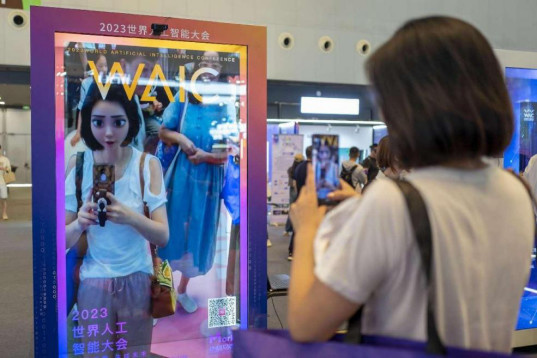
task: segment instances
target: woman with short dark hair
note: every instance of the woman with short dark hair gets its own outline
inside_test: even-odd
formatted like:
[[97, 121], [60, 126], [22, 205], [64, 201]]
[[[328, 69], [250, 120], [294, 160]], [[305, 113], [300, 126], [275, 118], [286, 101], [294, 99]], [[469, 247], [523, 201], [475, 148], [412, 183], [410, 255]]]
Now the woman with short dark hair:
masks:
[[384, 136], [379, 142], [378, 147], [377, 160], [380, 170], [378, 178], [383, 177], [385, 178], [398, 179], [402, 178], [405, 172], [401, 170], [400, 165], [398, 160], [395, 156], [391, 148], [389, 136]]
[[[423, 197], [430, 221], [434, 249], [432, 277], [436, 324], [440, 339], [448, 346], [507, 352], [511, 350], [511, 334], [516, 322], [520, 299], [528, 276], [534, 231], [534, 221], [530, 198], [522, 183], [510, 173], [488, 165], [481, 158], [485, 156], [499, 156], [509, 143], [513, 132], [513, 116], [507, 91], [499, 64], [488, 42], [478, 30], [466, 22], [449, 17], [428, 17], [408, 22], [371, 56], [367, 63], [367, 71], [390, 136], [390, 147], [402, 168], [413, 168], [406, 178]], [[289, 295], [289, 323], [292, 336], [299, 341], [325, 340], [363, 305], [362, 333], [424, 341], [427, 335], [426, 313], [427, 301], [426, 280], [404, 197], [394, 181], [381, 179], [372, 184], [364, 196], [347, 199], [324, 218], [325, 208], [317, 206], [311, 167], [308, 182], [291, 211], [296, 240]]]

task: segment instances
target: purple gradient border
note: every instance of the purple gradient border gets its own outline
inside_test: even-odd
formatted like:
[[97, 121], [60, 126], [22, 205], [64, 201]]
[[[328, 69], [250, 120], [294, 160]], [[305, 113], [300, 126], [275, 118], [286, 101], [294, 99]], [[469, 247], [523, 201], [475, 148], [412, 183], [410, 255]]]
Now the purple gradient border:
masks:
[[[67, 347], [66, 314], [58, 314], [65, 311], [65, 259], [64, 228], [64, 174], [63, 139], [55, 126], [56, 78], [54, 36], [56, 32], [106, 35], [98, 31], [101, 23], [124, 23], [149, 26], [153, 23], [165, 23], [177, 28], [202, 28], [211, 33], [211, 40], [198, 42], [244, 45], [248, 47], [247, 128], [247, 175], [246, 182], [241, 178], [241, 251], [240, 260], [241, 288], [241, 329], [266, 327], [266, 176], [265, 172], [266, 142], [266, 27], [218, 23], [151, 16], [123, 14], [42, 7], [31, 7], [31, 67], [32, 113], [33, 250], [34, 276], [34, 356], [65, 356]], [[122, 34], [126, 37], [154, 38], [150, 36], [137, 36]], [[58, 265], [57, 258], [63, 259], [63, 264]], [[57, 246], [57, 240], [64, 243]]]

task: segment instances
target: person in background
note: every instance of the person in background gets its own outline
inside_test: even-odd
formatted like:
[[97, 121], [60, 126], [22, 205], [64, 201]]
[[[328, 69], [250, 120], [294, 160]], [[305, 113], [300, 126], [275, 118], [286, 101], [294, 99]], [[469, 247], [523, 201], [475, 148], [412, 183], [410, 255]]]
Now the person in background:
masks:
[[349, 160], [343, 161], [342, 164], [342, 169], [340, 174], [340, 178], [344, 180], [350, 185], [357, 191], [361, 191], [361, 189], [367, 182], [367, 175], [365, 172], [363, 167], [357, 162], [359, 154], [359, 149], [353, 146], [349, 150]]
[[[445, 346], [507, 353], [511, 351], [512, 332], [517, 320], [521, 296], [528, 278], [535, 227], [530, 195], [521, 181], [509, 172], [483, 162], [482, 157], [498, 157], [510, 143], [514, 128], [511, 104], [501, 68], [489, 43], [477, 29], [464, 21], [448, 17], [435, 16], [412, 20], [406, 23], [367, 60], [366, 70], [390, 135], [390, 147], [402, 168], [413, 168], [405, 178], [423, 197], [430, 220], [433, 245], [431, 287], [427, 283], [405, 197], [394, 180], [377, 179], [364, 195], [353, 194], [325, 216], [326, 207], [318, 207], [313, 172], [309, 167], [307, 183], [290, 210], [296, 239], [290, 278], [288, 319], [291, 336], [301, 342], [326, 340], [360, 308], [364, 307], [361, 324], [363, 334], [426, 341], [428, 320], [435, 323], [439, 339]], [[434, 295], [432, 316], [427, 316], [428, 286]]]
[[537, 154], [531, 157], [528, 163], [528, 164], [524, 170], [523, 175], [529, 184], [534, 194], [537, 193]]
[[[85, 77], [81, 84], [80, 93], [80, 97], [79, 102], [77, 108], [78, 113], [77, 120], [76, 134], [71, 140], [71, 145], [75, 146], [81, 138], [80, 135], [81, 115], [80, 113], [89, 88], [91, 84], [95, 81], [94, 75], [88, 64], [87, 71], [87, 77]], [[106, 83], [106, 77], [108, 73], [108, 64], [106, 56], [102, 54], [100, 54], [95, 62], [95, 66], [97, 70], [99, 79], [102, 83]]]
[[[296, 182], [293, 177], [294, 176], [294, 172], [297, 166], [304, 160], [304, 156], [300, 153], [299, 153], [294, 156], [293, 164], [287, 169], [289, 188], [289, 205], [291, 205], [296, 199], [298, 195], [297, 189]], [[285, 227], [285, 233], [284, 235], [288, 236], [293, 231], [291, 221], [288, 215]]]
[[[313, 146], [308, 146], [305, 151], [306, 155], [306, 160], [299, 163], [294, 171], [293, 176], [293, 180], [295, 181], [297, 190], [297, 198], [302, 188], [305, 184], [307, 171], [307, 167], [308, 163], [312, 163]], [[290, 262], [293, 258], [294, 242], [294, 238], [295, 234], [293, 230], [288, 250], [288, 259]]]
[[[90, 69], [88, 64], [86, 73], [87, 75], [81, 83], [80, 92], [80, 98], [77, 106], [76, 129], [70, 133], [66, 135], [65, 142], [65, 166], [67, 167], [68, 162], [71, 157], [78, 152], [85, 151], [87, 148], [83, 141], [81, 141], [81, 110], [89, 88], [95, 81], [93, 73]], [[95, 62], [95, 66], [98, 72], [98, 75], [102, 83], [106, 83], [106, 77], [108, 73], [108, 64], [106, 56], [100, 53]], [[86, 62], [87, 64], [87, 57]]]
[[378, 145], [379, 144], [375, 143], [370, 146], [370, 153], [369, 155], [361, 164], [367, 173], [367, 182], [372, 182], [377, 176], [379, 171], [379, 167], [377, 161], [377, 153]]
[[400, 168], [399, 162], [391, 149], [390, 145], [389, 136], [384, 136], [379, 142], [377, 158], [378, 163], [380, 170], [377, 178], [386, 177], [392, 179], [400, 179], [404, 177], [408, 173]]
[[8, 220], [7, 209], [7, 205], [8, 193], [7, 186], [4, 180], [3, 176], [6, 172], [11, 171], [11, 167], [10, 162], [8, 158], [2, 154], [2, 148], [0, 144], [0, 200], [2, 203], [2, 220]]
[[236, 123], [236, 115], [235, 98], [220, 96], [212, 100], [212, 91], [220, 85], [228, 84], [223, 72], [219, 52], [205, 51], [199, 58], [197, 65], [199, 69], [211, 69], [202, 73], [197, 80], [198, 88], [205, 88], [203, 101], [198, 100], [192, 92], [188, 92], [184, 112], [179, 100], [170, 103], [163, 115], [163, 124], [158, 135], [166, 143], [179, 145], [181, 149], [178, 155], [168, 190], [168, 207], [170, 238], [168, 245], [159, 251], [161, 258], [169, 260], [173, 268], [177, 268], [182, 273], [178, 288], [178, 301], [186, 312], [193, 313], [198, 309], [198, 304], [194, 298], [188, 295], [187, 288], [191, 279], [207, 274], [213, 265], [216, 251], [217, 232], [220, 214], [221, 196], [224, 181], [225, 167], [233, 143], [238, 143], [238, 129]]

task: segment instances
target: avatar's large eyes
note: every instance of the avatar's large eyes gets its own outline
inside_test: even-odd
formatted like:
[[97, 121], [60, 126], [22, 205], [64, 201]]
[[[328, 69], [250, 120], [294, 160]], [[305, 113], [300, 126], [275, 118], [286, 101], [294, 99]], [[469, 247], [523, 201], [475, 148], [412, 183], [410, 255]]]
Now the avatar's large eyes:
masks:
[[115, 127], [119, 128], [125, 126], [127, 122], [126, 119], [120, 118], [122, 119], [115, 119], [113, 123]]
[[97, 128], [101, 128], [103, 125], [103, 120], [101, 119], [92, 119], [91, 122], [93, 126]]

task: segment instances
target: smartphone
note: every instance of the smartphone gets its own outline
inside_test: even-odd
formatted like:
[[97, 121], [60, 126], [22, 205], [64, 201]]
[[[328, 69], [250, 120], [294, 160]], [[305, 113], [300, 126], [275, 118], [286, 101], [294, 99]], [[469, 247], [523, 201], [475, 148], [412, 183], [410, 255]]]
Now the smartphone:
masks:
[[114, 194], [115, 172], [114, 165], [93, 165], [93, 190], [92, 194], [93, 202], [97, 203], [97, 207], [98, 211], [97, 214], [100, 226], [104, 228], [106, 220], [106, 209], [111, 203], [106, 194], [109, 192]]
[[312, 153], [313, 157], [312, 164], [314, 169], [316, 190], [319, 205], [336, 205], [337, 203], [330, 200], [327, 197], [329, 193], [339, 188], [339, 136], [337, 135], [316, 134], [312, 136]]

